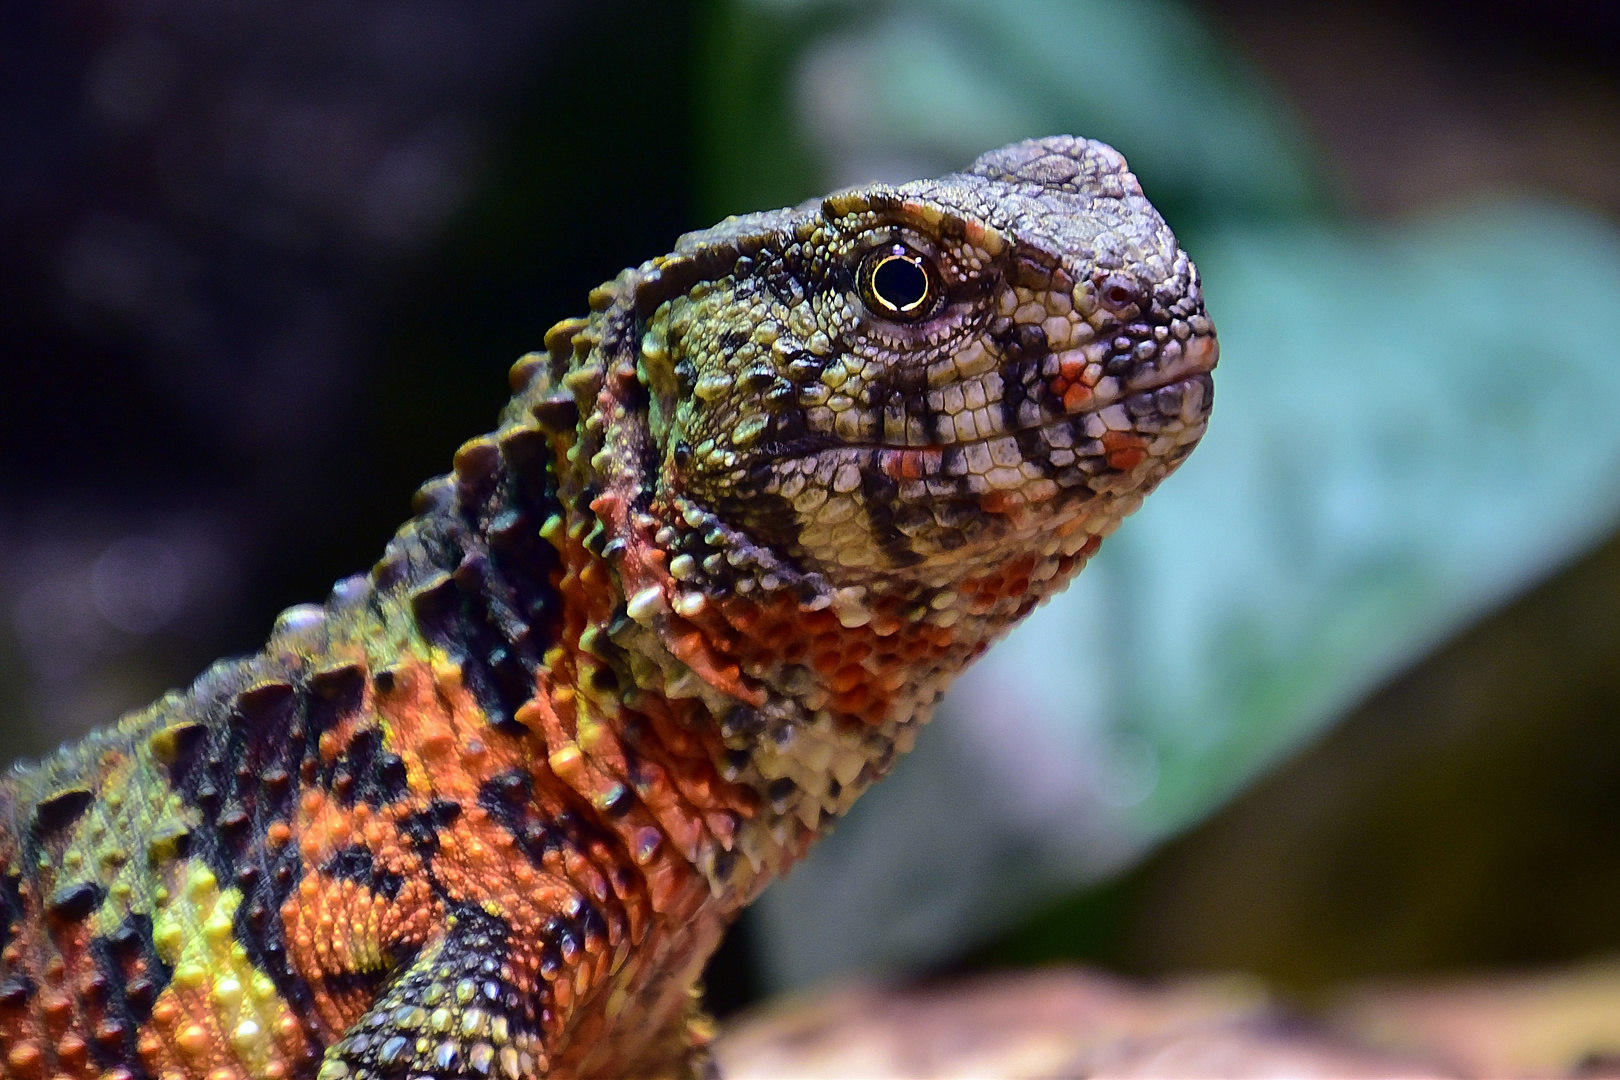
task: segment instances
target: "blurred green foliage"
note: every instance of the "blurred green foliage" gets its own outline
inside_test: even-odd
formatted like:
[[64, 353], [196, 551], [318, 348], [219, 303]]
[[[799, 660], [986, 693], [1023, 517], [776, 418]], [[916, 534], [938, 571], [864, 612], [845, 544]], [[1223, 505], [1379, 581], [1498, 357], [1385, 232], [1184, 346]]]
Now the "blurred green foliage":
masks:
[[[1620, 313], [1620, 234], [1596, 217], [1542, 202], [1494, 200], [1389, 227], [1357, 221], [1335, 210], [1323, 178], [1329, 171], [1290, 110], [1190, 6], [1089, 0], [732, 0], [707, 4], [699, 43], [698, 202], [717, 213], [794, 202], [833, 185], [939, 174], [1013, 139], [1068, 130], [1114, 143], [1199, 263], [1224, 352], [1211, 431], [1197, 455], [1107, 544], [1077, 585], [1015, 632], [948, 697], [934, 741], [854, 811], [820, 853], [762, 902], [759, 939], [772, 979], [789, 985], [849, 966], [886, 968], [938, 961], [1005, 928], [1047, 898], [1102, 879], [1207, 813], [1418, 655], [1604, 535], [1620, 517], [1620, 421], [1605, 413], [1572, 430], [1568, 386], [1600, 400], [1620, 400], [1620, 342], [1592, 340], [1587, 320], [1534, 319], [1518, 304], [1531, 266], [1537, 292], [1604, 325]], [[1101, 940], [1107, 894], [1083, 903], [1067, 931]]]
[[1075, 129], [1124, 151], [1155, 203], [1183, 228], [1211, 219], [1310, 215], [1328, 210], [1304, 132], [1259, 78], [1228, 52], [1192, 8], [1158, 0], [886, 0], [708, 0], [699, 46], [698, 199], [707, 216], [794, 203], [834, 185], [874, 178], [850, 174], [848, 166], [880, 162], [900, 170], [881, 179], [901, 180], [958, 167], [980, 152], [1019, 139]]
[[1620, 881], [1620, 539], [1612, 539], [1532, 592], [1505, 606], [1389, 682], [1352, 711], [1336, 729], [1119, 879], [1052, 904], [975, 955], [971, 967], [1087, 959], [1146, 976], [1201, 968], [1253, 970], [1289, 992], [1313, 997], [1345, 982], [1397, 974], [1549, 965], [1620, 950], [1613, 899]]

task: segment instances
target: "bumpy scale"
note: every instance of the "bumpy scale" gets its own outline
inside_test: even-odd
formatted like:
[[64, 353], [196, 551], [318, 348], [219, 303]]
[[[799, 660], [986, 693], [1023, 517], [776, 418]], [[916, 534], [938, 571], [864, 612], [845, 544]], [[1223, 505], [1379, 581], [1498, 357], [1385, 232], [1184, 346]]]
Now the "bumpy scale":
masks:
[[1217, 347], [1194, 268], [1113, 149], [1061, 136], [1006, 147], [941, 180], [854, 188], [790, 209], [729, 219], [592, 292], [589, 317], [561, 322], [511, 371], [515, 394], [494, 433], [465, 443], [369, 573], [339, 582], [326, 603], [285, 611], [260, 654], [217, 664], [190, 686], [0, 781], [0, 1069], [17, 1080], [637, 1076], [701, 1074], [707, 1034], [693, 986], [728, 921], [907, 750], [951, 678], [1017, 620], [1067, 582], [1127, 513], [1190, 452], [1206, 426]]

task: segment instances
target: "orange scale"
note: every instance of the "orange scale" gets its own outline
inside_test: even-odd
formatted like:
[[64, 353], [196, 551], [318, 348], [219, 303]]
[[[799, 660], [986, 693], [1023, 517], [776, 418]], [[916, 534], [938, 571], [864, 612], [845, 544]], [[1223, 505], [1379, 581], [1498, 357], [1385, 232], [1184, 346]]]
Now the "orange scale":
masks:
[[906, 624], [906, 620], [893, 613], [880, 613], [874, 616], [869, 626], [872, 633], [880, 637], [889, 637], [899, 632]]
[[362, 834], [366, 846], [376, 853], [393, 853], [403, 850], [403, 845], [396, 825], [391, 821], [371, 816], [363, 823]]
[[852, 691], [866, 681], [866, 671], [857, 664], [851, 664], [840, 668], [829, 678], [829, 685], [836, 695], [840, 696]]
[[874, 677], [873, 684], [877, 689], [887, 694], [892, 694], [897, 692], [910, 681], [910, 673], [903, 668], [892, 668]]
[[7, 1062], [12, 1074], [22, 1080], [32, 1080], [43, 1075], [44, 1053], [34, 1041], [18, 1041], [12, 1045], [7, 1055]]
[[841, 692], [835, 692], [833, 699], [834, 705], [839, 711], [856, 716], [862, 715], [869, 703], [870, 693], [866, 686], [857, 684]]
[[758, 626], [764, 617], [758, 607], [752, 604], [740, 601], [733, 601], [719, 604], [720, 613], [732, 627], [746, 632]]
[[578, 569], [578, 579], [586, 592], [594, 596], [601, 596], [600, 588], [608, 584], [605, 570], [601, 563], [594, 559], [589, 559]]
[[606, 899], [609, 894], [608, 881], [586, 857], [576, 850], [568, 849], [561, 854], [568, 878], [582, 887], [583, 891], [599, 901]]
[[350, 822], [346, 818], [338, 817], [328, 823], [326, 835], [328, 845], [333, 848], [342, 848], [348, 846], [351, 834]]
[[701, 832], [690, 809], [675, 793], [650, 793], [644, 798], [662, 836], [683, 853], [695, 853], [701, 840]]
[[997, 514], [1005, 513], [1015, 504], [1013, 499], [1008, 493], [1000, 491], [992, 491], [980, 496], [979, 502], [981, 509], [988, 513]]
[[663, 860], [647, 868], [645, 876], [649, 901], [654, 912], [667, 915], [673, 914], [677, 906], [677, 902], [691, 872], [672, 860]]
[[860, 663], [872, 654], [873, 647], [869, 639], [858, 638], [847, 643], [842, 652], [844, 663]]
[[818, 629], [810, 639], [811, 646], [818, 651], [836, 649], [842, 640], [842, 627]]
[[73, 1017], [73, 1003], [70, 997], [58, 991], [52, 991], [44, 996], [41, 1002], [41, 1010], [48, 1029], [59, 1038]]
[[329, 729], [321, 734], [318, 740], [318, 751], [323, 761], [328, 764], [335, 762], [341, 753], [342, 747], [341, 737], [337, 729]]
[[136, 1051], [149, 1071], [156, 1073], [166, 1056], [166, 1048], [160, 1035], [155, 1030], [147, 1029], [140, 1032], [137, 1038]]
[[659, 745], [676, 758], [689, 759], [702, 759], [705, 754], [705, 749], [692, 729], [681, 725], [671, 713], [656, 709], [650, 709], [643, 714], [654, 737]]
[[272, 1037], [284, 1057], [294, 1060], [301, 1059], [309, 1048], [303, 1025], [290, 1009], [283, 1009], [272, 1026]]
[[1148, 453], [1142, 448], [1128, 448], [1110, 453], [1105, 457], [1110, 467], [1123, 471], [1128, 471], [1133, 469], [1146, 459]]
[[824, 676], [829, 676], [841, 666], [842, 652], [835, 647], [829, 647], [818, 651], [812, 658], [812, 666], [816, 671]]
[[906, 664], [900, 650], [904, 648], [904, 643], [900, 641], [890, 643], [886, 643], [870, 657], [867, 666], [876, 672], [880, 674], [901, 668]]
[[802, 622], [807, 633], [818, 634], [829, 631], [836, 632], [841, 629], [841, 625], [833, 611], [826, 609], [807, 611], [802, 614]]
[[67, 1032], [57, 1044], [57, 1054], [59, 1063], [64, 1063], [76, 1070], [83, 1070], [88, 1063], [89, 1048], [85, 1039], [76, 1032]]
[[704, 820], [709, 832], [719, 841], [725, 850], [731, 850], [739, 823], [739, 817], [733, 812], [727, 811], [716, 813], [708, 813], [704, 815]]

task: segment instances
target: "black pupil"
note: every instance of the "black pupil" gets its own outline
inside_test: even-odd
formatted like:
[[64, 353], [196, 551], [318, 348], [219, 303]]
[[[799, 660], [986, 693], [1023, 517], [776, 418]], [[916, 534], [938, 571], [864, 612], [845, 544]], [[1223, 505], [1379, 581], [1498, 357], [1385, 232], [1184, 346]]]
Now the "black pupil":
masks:
[[909, 257], [895, 254], [882, 259], [873, 273], [872, 288], [877, 297], [892, 308], [899, 311], [907, 311], [916, 307], [927, 297], [929, 290], [928, 276], [921, 266]]

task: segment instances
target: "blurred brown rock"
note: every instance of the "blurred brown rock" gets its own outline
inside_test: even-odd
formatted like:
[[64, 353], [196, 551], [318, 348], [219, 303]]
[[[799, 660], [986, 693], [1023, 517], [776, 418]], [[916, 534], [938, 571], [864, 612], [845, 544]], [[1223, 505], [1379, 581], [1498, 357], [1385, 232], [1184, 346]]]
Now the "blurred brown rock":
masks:
[[1620, 1077], [1620, 957], [1571, 968], [1524, 975], [1370, 985], [1343, 995], [1334, 1013], [1337, 1026], [1371, 1043], [1397, 1051], [1416, 1052], [1445, 1062], [1465, 1075], [1485, 1077]]
[[987, 976], [911, 989], [855, 985], [783, 1000], [730, 1025], [715, 1047], [723, 1076], [730, 1080], [785, 1078], [1104, 1077], [1306, 1077], [1409, 1078], [1455, 1076], [1416, 1057], [1370, 1049], [1276, 1006], [1256, 981], [1237, 977], [1180, 980], [1151, 988], [1082, 969], [1058, 968]]

